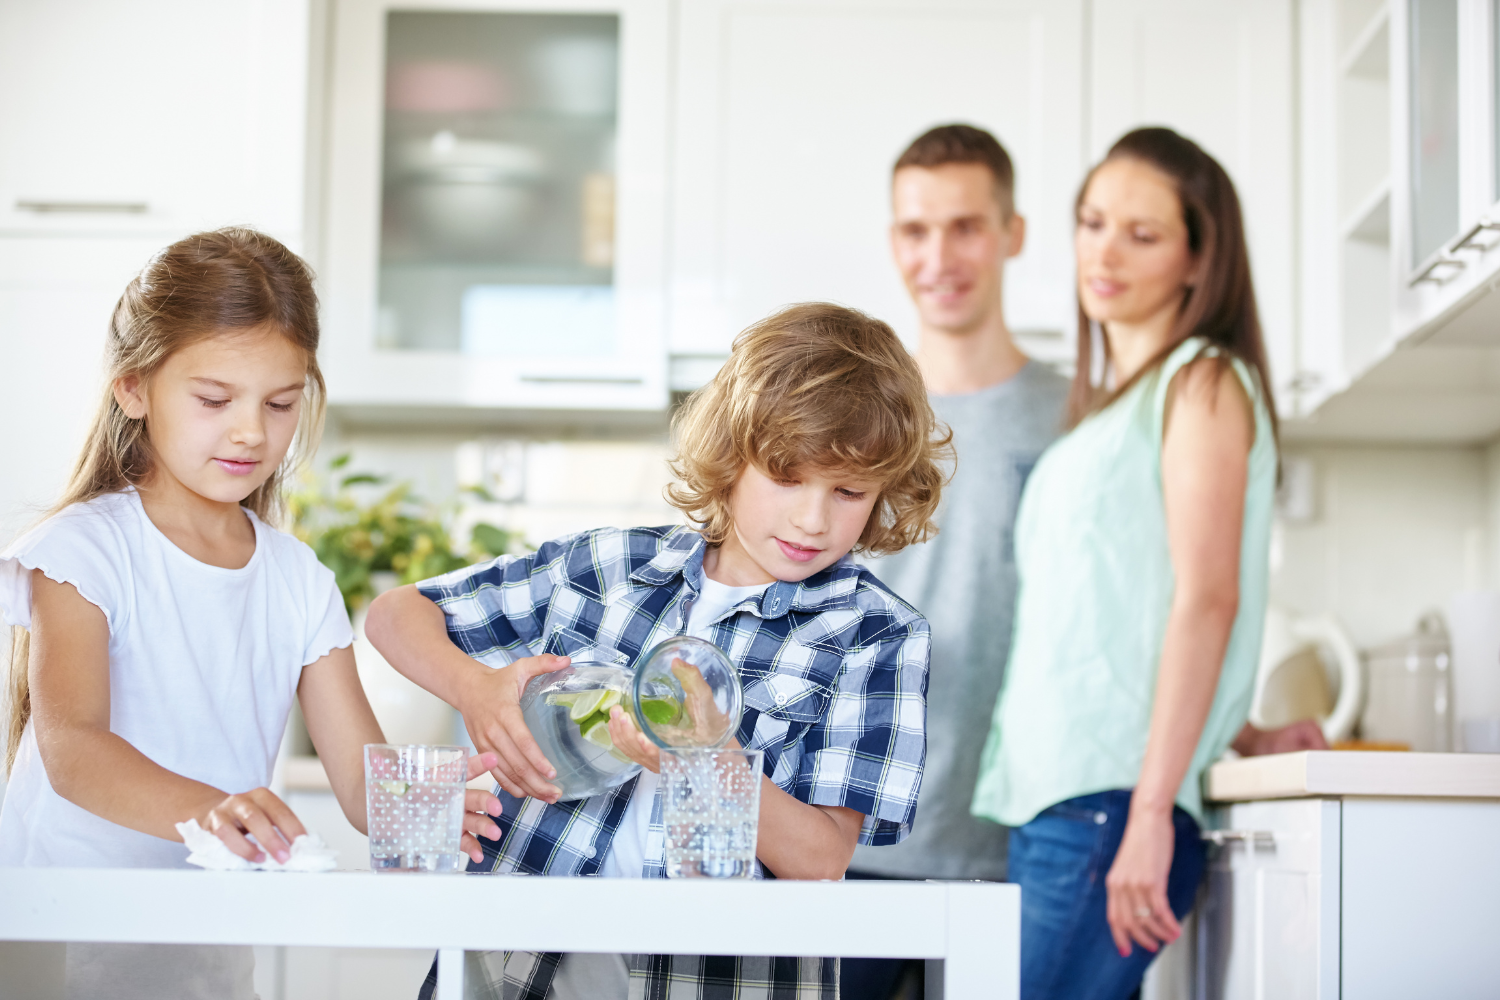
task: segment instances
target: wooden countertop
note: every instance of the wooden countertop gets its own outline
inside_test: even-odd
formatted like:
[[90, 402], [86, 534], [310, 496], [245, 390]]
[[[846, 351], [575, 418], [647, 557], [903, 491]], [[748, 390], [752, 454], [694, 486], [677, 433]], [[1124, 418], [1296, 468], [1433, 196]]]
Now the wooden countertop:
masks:
[[1343, 796], [1500, 798], [1500, 754], [1381, 752], [1355, 751], [1311, 751], [1223, 760], [1209, 768], [1206, 778], [1205, 799], [1224, 802], [1315, 796]]

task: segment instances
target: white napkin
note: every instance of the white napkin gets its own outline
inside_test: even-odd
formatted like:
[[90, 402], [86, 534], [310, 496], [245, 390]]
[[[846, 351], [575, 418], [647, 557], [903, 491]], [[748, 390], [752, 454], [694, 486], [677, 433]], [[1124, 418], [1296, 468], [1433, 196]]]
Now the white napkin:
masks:
[[[194, 818], [175, 825], [190, 853], [186, 860], [190, 864], [211, 870], [245, 871], [250, 870], [317, 872], [334, 870], [338, 851], [325, 844], [318, 834], [306, 834], [299, 836], [292, 842], [288, 860], [283, 864], [267, 852], [265, 860], [257, 863], [249, 861], [232, 852], [222, 840], [201, 828]], [[256, 844], [252, 834], [248, 839]]]

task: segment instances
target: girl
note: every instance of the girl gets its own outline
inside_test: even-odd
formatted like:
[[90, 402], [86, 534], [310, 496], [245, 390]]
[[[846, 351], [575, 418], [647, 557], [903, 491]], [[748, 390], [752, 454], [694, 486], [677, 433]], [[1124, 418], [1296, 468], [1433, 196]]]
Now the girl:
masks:
[[1026, 486], [1015, 533], [1020, 586], [1012, 651], [977, 786], [973, 811], [1011, 827], [1009, 877], [1023, 886], [1022, 997], [1123, 998], [1132, 994], [1157, 948], [1177, 937], [1202, 875], [1200, 775], [1239, 733], [1248, 711], [1266, 598], [1268, 546], [1277, 463], [1276, 422], [1237, 195], [1224, 169], [1198, 146], [1168, 129], [1148, 127], [1125, 135], [1087, 178], [1076, 203], [1077, 290], [1081, 309], [1077, 370], [1068, 407], [1072, 431], [1043, 455]]
[[[356, 677], [348, 617], [333, 577], [304, 544], [273, 528], [286, 476], [317, 444], [323, 413], [323, 380], [317, 364], [317, 304], [308, 267], [277, 241], [253, 231], [229, 229], [187, 237], [158, 254], [127, 288], [112, 316], [106, 349], [108, 386], [65, 495], [47, 519], [0, 554], [0, 608], [14, 627], [8, 747], [9, 787], [0, 816], [0, 865], [182, 867], [186, 860], [174, 824], [193, 818], [247, 860], [284, 859], [304, 826], [266, 786], [295, 693], [336, 795], [351, 824], [365, 830], [362, 746], [384, 740]], [[68, 949], [69, 996], [251, 996], [249, 948], [94, 946]], [[467, 831], [492, 832], [499, 805], [492, 796], [470, 792]], [[471, 835], [464, 848], [482, 857]]]

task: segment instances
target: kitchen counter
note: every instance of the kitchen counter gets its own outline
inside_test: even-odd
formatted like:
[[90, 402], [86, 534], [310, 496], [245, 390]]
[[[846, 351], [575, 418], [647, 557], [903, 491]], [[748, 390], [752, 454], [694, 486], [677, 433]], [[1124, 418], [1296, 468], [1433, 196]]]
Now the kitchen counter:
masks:
[[1015, 1000], [1019, 995], [1020, 888], [1012, 885], [958, 882], [825, 882], [571, 878], [476, 875], [411, 875], [346, 872], [311, 874], [161, 870], [0, 868], [0, 941], [243, 944], [434, 949], [439, 951], [439, 1000], [456, 1000], [463, 995], [464, 950], [522, 950], [639, 953], [826, 955], [941, 959], [941, 983], [929, 982], [929, 995], [947, 1000]]
[[1208, 770], [1206, 796], [1215, 802], [1204, 837], [1215, 845], [1209, 854], [1206, 895], [1198, 915], [1195, 980], [1211, 985], [1206, 994], [1232, 1000], [1293, 996], [1330, 1000], [1383, 1000], [1390, 997], [1494, 998], [1500, 978], [1500, 953], [1493, 940], [1500, 913], [1500, 755], [1324, 750], [1223, 761]]
[[1417, 798], [1431, 797], [1500, 799], [1500, 754], [1432, 753], [1345, 751], [1310, 751], [1234, 759], [1217, 763], [1207, 771], [1205, 798], [1215, 802], [1236, 802], [1316, 796], [1363, 796]]

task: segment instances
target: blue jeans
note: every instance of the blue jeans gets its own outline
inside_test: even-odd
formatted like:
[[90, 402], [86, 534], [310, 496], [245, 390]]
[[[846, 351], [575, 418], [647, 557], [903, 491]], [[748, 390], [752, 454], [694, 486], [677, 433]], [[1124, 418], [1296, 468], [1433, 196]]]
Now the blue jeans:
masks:
[[[1137, 989], [1154, 954], [1132, 943], [1131, 956], [1122, 959], [1113, 942], [1106, 918], [1106, 876], [1119, 849], [1129, 810], [1130, 790], [1116, 790], [1078, 797], [1054, 805], [1009, 834], [1009, 879], [1022, 887], [1021, 1000], [1126, 1000]], [[1174, 808], [1175, 847], [1166, 891], [1171, 907], [1179, 921], [1191, 910], [1204, 869], [1205, 853], [1197, 823], [1182, 809]]]

